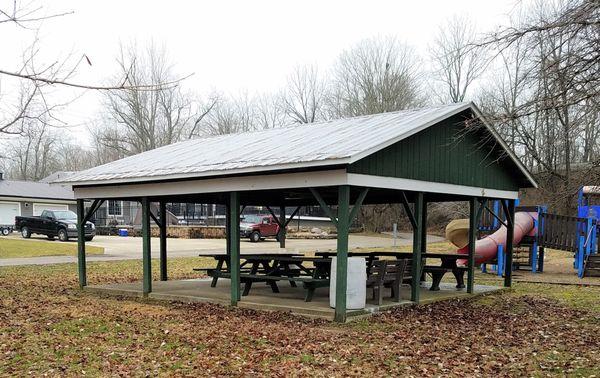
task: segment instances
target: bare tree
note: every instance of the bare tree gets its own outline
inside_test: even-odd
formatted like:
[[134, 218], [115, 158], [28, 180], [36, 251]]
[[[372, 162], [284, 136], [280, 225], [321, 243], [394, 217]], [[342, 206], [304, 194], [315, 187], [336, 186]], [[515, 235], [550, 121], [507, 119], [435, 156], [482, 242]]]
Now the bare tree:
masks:
[[282, 96], [283, 107], [286, 115], [295, 123], [313, 123], [322, 117], [323, 107], [325, 104], [325, 86], [323, 78], [320, 77], [316, 66], [299, 66], [294, 69], [291, 75], [288, 76], [287, 85]]
[[464, 16], [456, 16], [448, 20], [446, 24], [440, 27], [433, 44], [430, 48], [430, 53], [435, 79], [442, 83], [444, 93], [440, 96], [443, 102], [460, 102], [464, 101], [469, 88], [484, 69], [486, 62], [483, 49], [473, 48], [476, 40], [476, 31], [474, 23], [468, 18]]
[[11, 141], [6, 147], [10, 152], [7, 157], [9, 161], [9, 176], [16, 179], [37, 181], [53, 172], [58, 165], [58, 159], [56, 155], [56, 149], [58, 142], [58, 136], [46, 124], [35, 121], [26, 121], [31, 124], [24, 126], [24, 133], [22, 137]]
[[116, 156], [134, 154], [172, 143], [193, 136], [198, 125], [214, 105], [216, 101], [202, 106], [192, 100], [193, 96], [183, 91], [180, 85], [161, 87], [151, 91], [137, 89], [143, 83], [157, 83], [172, 82], [175, 75], [164, 49], [158, 48], [153, 44], [143, 50], [134, 47], [121, 49], [121, 54], [118, 60], [120, 69], [116, 77], [125, 77], [131, 88], [118, 91], [109, 91], [105, 93], [106, 118], [103, 126], [96, 133], [95, 140], [105, 148], [118, 151]]
[[543, 201], [549, 203], [557, 210], [570, 211], [577, 187], [596, 177], [600, 163], [598, 151], [598, 88], [600, 81], [600, 2], [584, 0], [564, 0], [553, 2], [540, 2], [521, 8], [520, 18], [513, 21], [513, 25], [492, 34], [476, 45], [487, 48], [494, 47], [504, 66], [503, 77], [495, 82], [509, 84], [492, 91], [493, 105], [486, 112], [509, 141], [517, 153], [521, 155], [542, 183]]
[[258, 129], [256, 99], [249, 96], [247, 92], [243, 92], [237, 97], [219, 95], [219, 99], [213, 109], [203, 120], [199, 128], [201, 135], [219, 135], [249, 131]]
[[413, 49], [392, 38], [364, 40], [349, 50], [343, 52], [334, 66], [332, 88], [329, 99], [329, 114], [334, 117], [352, 116], [387, 112], [409, 108], [421, 104], [420, 89], [420, 77], [419, 60]]
[[285, 106], [285, 102], [281, 96], [276, 96], [269, 94], [261, 94], [255, 100], [256, 107], [255, 116], [255, 128], [260, 129], [267, 129], [280, 127], [285, 125], [288, 120], [286, 117]]
[[[51, 95], [52, 88], [65, 87], [106, 91], [135, 90], [152, 91], [169, 87], [176, 86], [183, 78], [173, 78], [167, 81], [149, 83], [143, 82], [132, 83], [128, 80], [126, 75], [116, 78], [111, 84], [103, 85], [73, 81], [75, 75], [81, 64], [92, 65], [91, 59], [85, 54], [61, 57], [57, 54], [56, 58], [47, 63], [38, 61], [41, 49], [36, 33], [30, 46], [22, 52], [15, 56], [15, 60], [21, 55], [20, 63], [11, 68], [0, 67], [0, 133], [9, 134], [19, 134], [24, 131], [19, 128], [30, 123], [19, 121], [44, 117], [47, 124], [62, 125], [56, 114], [56, 110], [66, 105], [64, 100], [57, 102]], [[17, 0], [0, 5], [0, 28], [13, 28], [27, 32], [39, 29], [43, 22], [74, 13], [68, 11], [49, 14], [36, 1], [24, 2]], [[13, 93], [18, 93], [17, 97], [9, 96]]]

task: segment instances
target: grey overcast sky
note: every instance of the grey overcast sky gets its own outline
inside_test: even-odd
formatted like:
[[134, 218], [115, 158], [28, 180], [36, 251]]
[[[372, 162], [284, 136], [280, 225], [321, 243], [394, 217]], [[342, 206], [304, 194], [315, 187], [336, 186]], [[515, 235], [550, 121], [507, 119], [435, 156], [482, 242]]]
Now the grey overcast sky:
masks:
[[[45, 21], [40, 27], [39, 36], [42, 48], [40, 58], [49, 61], [68, 54], [78, 57], [85, 53], [92, 60], [92, 66], [82, 65], [73, 81], [89, 83], [104, 83], [116, 70], [115, 58], [121, 42], [125, 45], [135, 41], [142, 46], [150, 41], [165, 46], [178, 75], [194, 74], [185, 83], [186, 88], [205, 94], [213, 90], [236, 94], [242, 91], [250, 93], [275, 90], [284, 85], [286, 76], [296, 65], [317, 64], [322, 71], [329, 68], [339, 53], [362, 39], [377, 36], [394, 36], [425, 54], [427, 47], [440, 25], [448, 18], [456, 14], [466, 14], [476, 21], [479, 31], [489, 31], [504, 23], [519, 1], [457, 0], [452, 1], [434, 0], [408, 1], [375, 0], [365, 1], [280, 1], [196, 1], [54, 0], [42, 2], [46, 14], [73, 10], [71, 15]], [[0, 56], [0, 68], [14, 68], [19, 61], [21, 52], [31, 41], [34, 34], [15, 27], [3, 27], [0, 37], [5, 48]], [[65, 118], [71, 125], [82, 125], [96, 118], [100, 110], [98, 93], [88, 92], [65, 111]], [[81, 141], [85, 138], [86, 127], [76, 127], [72, 130]]]

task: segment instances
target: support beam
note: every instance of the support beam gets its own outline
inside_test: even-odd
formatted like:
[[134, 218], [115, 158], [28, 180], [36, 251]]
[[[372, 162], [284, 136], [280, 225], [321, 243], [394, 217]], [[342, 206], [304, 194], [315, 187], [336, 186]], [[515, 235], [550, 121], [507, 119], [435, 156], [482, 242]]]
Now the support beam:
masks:
[[[231, 252], [231, 245], [230, 230], [231, 226], [230, 219], [231, 221], [230, 211], [229, 200], [225, 205], [226, 210], [225, 215], [225, 221], [226, 243], [226, 254], [229, 256]], [[229, 263], [229, 258], [227, 263], [228, 265]]]
[[143, 268], [143, 295], [146, 296], [152, 291], [152, 281], [151, 258], [151, 242], [150, 219], [150, 200], [145, 196], [141, 201], [142, 207], [142, 242], [143, 262], [142, 260]]
[[286, 221], [285, 206], [281, 205], [283, 206], [280, 206], [279, 227], [278, 240], [279, 240], [280, 248], [285, 248], [286, 236], [286, 226], [287, 222]]
[[426, 196], [424, 195], [423, 203], [421, 211], [422, 215], [421, 224], [421, 249], [422, 253], [425, 253], [427, 248], [427, 222], [428, 208], [428, 204]]
[[349, 225], [351, 226], [357, 215], [363, 202], [367, 195], [369, 190], [369, 188], [364, 188], [359, 195], [359, 196], [352, 209], [349, 216]]
[[77, 215], [78, 223], [77, 227], [78, 235], [78, 266], [79, 284], [80, 288], [84, 288], [87, 284], [86, 265], [85, 242], [85, 231], [84, 227], [85, 223], [85, 218], [84, 199], [77, 199]]
[[288, 219], [286, 221], [284, 227], [286, 227], [286, 228], [296, 215], [300, 209], [300, 206], [298, 206], [292, 213]]
[[468, 257], [467, 286], [467, 293], [472, 294], [474, 290], [474, 280], [475, 258], [475, 246], [477, 238], [477, 232], [484, 206], [485, 207], [477, 197], [472, 197], [469, 201], [470, 214], [469, 221]]
[[83, 222], [80, 222], [84, 224], [88, 222], [91, 218], [104, 202], [104, 200], [100, 200], [96, 199], [97, 200], [94, 200], [90, 208], [84, 218]]
[[[420, 231], [421, 241], [420, 245], [422, 254], [426, 253], [427, 245], [427, 220], [428, 206], [427, 201], [425, 193], [422, 206], [421, 211], [422, 216], [420, 224]], [[424, 272], [421, 274], [420, 281], [422, 282], [426, 282], [426, 275]], [[426, 259], [422, 258], [421, 261], [422, 266], [424, 266], [426, 262]]]
[[506, 247], [505, 251], [506, 255], [505, 264], [505, 269], [504, 276], [505, 274], [504, 287], [512, 287], [512, 276], [513, 254], [514, 225], [515, 211], [515, 200], [506, 200], [501, 202], [502, 204], [506, 215], [507, 221], [507, 232]]
[[401, 197], [401, 202], [413, 229], [413, 232], [417, 227], [417, 222], [416, 224], [415, 214], [411, 209], [408, 202], [406, 195], [404, 191], [402, 191], [401, 194], [400, 199]]
[[279, 218], [275, 213], [270, 206], [265, 206], [279, 227], [279, 231], [277, 235], [277, 238], [280, 244], [280, 248], [285, 248], [285, 233], [287, 224], [285, 216], [285, 206], [280, 206], [280, 213]]
[[415, 226], [413, 229], [413, 244], [412, 267], [411, 301], [419, 304], [420, 298], [420, 283], [422, 268], [422, 248], [421, 244], [423, 239], [422, 237], [423, 227], [423, 216], [424, 194], [421, 192], [417, 192], [414, 204]]
[[[499, 217], [496, 213], [487, 206], [487, 204], [483, 204], [482, 206], [495, 218], [495, 220], [504, 226], [507, 227], [507, 224], [501, 219]], [[495, 207], [496, 209], [496, 206]]]
[[229, 221], [228, 238], [230, 242], [230, 263], [229, 263], [231, 278], [231, 305], [236, 306], [241, 297], [240, 296], [241, 291], [240, 290], [240, 205], [239, 192], [230, 192], [229, 199]]
[[337, 322], [346, 322], [346, 305], [347, 283], [348, 238], [349, 230], [349, 213], [350, 187], [346, 185], [341, 185], [338, 190], [338, 209], [337, 236], [336, 289], [336, 294], [335, 313], [334, 320]]
[[159, 201], [159, 214], [160, 222], [159, 226], [160, 232], [160, 279], [162, 281], [167, 281], [168, 277], [167, 270], [167, 218], [166, 203], [163, 201]]
[[309, 188], [309, 189], [319, 204], [320, 206], [326, 214], [331, 220], [333, 224], [337, 227], [338, 223], [338, 219], [337, 218], [333, 213], [330, 208], [326, 203], [317, 190], [313, 188]]

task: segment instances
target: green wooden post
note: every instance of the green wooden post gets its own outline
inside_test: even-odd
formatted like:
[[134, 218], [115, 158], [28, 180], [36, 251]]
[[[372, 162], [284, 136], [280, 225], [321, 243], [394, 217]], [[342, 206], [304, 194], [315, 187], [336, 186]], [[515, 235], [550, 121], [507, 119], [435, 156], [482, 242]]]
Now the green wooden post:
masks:
[[77, 214], [78, 222], [77, 220], [78, 240], [78, 264], [79, 284], [80, 288], [84, 288], [87, 284], [86, 265], [85, 242], [85, 231], [84, 227], [85, 225], [85, 215], [84, 200], [78, 198], [77, 203]]
[[279, 222], [281, 225], [278, 236], [279, 241], [280, 245], [280, 248], [285, 248], [286, 238], [286, 227], [285, 229], [286, 221], [285, 210], [285, 206], [280, 206], [280, 211]]
[[428, 207], [428, 203], [424, 195], [424, 198], [422, 208], [422, 219], [421, 226], [422, 230], [421, 237], [421, 250], [424, 254], [425, 253], [427, 248], [427, 223]]
[[150, 218], [150, 202], [148, 198], [144, 197], [141, 202], [142, 204], [142, 232], [143, 272], [143, 295], [146, 296], [152, 291], [152, 282], [151, 259], [151, 241]]
[[167, 220], [166, 203], [163, 201], [159, 201], [159, 207], [160, 231], [160, 281], [167, 281], [168, 277], [167, 270]]
[[[422, 216], [421, 221], [421, 227], [420, 225], [421, 230], [420, 234], [421, 238], [420, 248], [422, 254], [426, 253], [427, 245], [427, 223], [428, 207], [428, 203], [425, 194], [424, 195], [423, 202], [421, 212]], [[426, 281], [426, 274], [422, 272], [420, 279], [421, 283]], [[422, 258], [421, 261], [422, 266], [424, 266], [426, 262], [426, 259]]]
[[336, 296], [335, 311], [334, 321], [339, 322], [346, 322], [346, 306], [347, 284], [347, 270], [348, 248], [349, 220], [350, 187], [347, 185], [341, 185], [338, 190], [337, 238]]
[[[230, 228], [231, 226], [230, 219], [231, 219], [230, 212], [230, 207], [228, 202], [225, 206], [226, 210], [225, 217], [225, 222], [226, 242], [226, 253], [229, 257], [230, 254], [231, 248]], [[229, 264], [229, 261], [226, 263]]]
[[504, 276], [505, 274], [504, 287], [512, 287], [512, 276], [513, 254], [514, 223], [515, 211], [515, 200], [507, 200], [508, 204], [505, 208], [505, 210], [508, 214], [507, 219], [507, 236], [505, 250], [506, 257], [505, 260], [505, 269]]
[[424, 195], [421, 191], [415, 194], [414, 209], [414, 214], [416, 226], [413, 229], [413, 245], [412, 268], [411, 302], [419, 303], [420, 299], [420, 283], [422, 268], [422, 243], [423, 239], [422, 235], [423, 231], [423, 213]]
[[476, 197], [472, 197], [469, 201], [469, 214], [468, 247], [468, 260], [467, 283], [467, 292], [471, 294], [473, 293], [474, 285], [475, 253], [475, 246], [477, 233], [478, 223], [479, 203]]
[[230, 241], [230, 265], [229, 263], [231, 278], [231, 305], [235, 307], [240, 299], [240, 233], [239, 229], [240, 225], [240, 209], [239, 192], [231, 192], [229, 200], [229, 221], [230, 227], [228, 231], [228, 237]]

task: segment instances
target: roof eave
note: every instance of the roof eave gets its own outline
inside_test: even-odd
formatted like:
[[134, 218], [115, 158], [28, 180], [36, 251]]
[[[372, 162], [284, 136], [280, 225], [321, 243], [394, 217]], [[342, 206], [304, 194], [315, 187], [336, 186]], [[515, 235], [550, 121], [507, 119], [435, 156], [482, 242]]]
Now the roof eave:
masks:
[[286, 170], [310, 168], [323, 168], [349, 164], [351, 158], [346, 158], [330, 159], [306, 163], [302, 163], [282, 164], [264, 167], [263, 166], [237, 169], [222, 171], [212, 171], [197, 173], [190, 173], [155, 176], [136, 177], [116, 179], [94, 180], [82, 181], [54, 182], [51, 184], [71, 185], [72, 187], [114, 185], [165, 181], [188, 180], [193, 179], [216, 178], [222, 176], [243, 175], [247, 174], [264, 173], [273, 174]]

